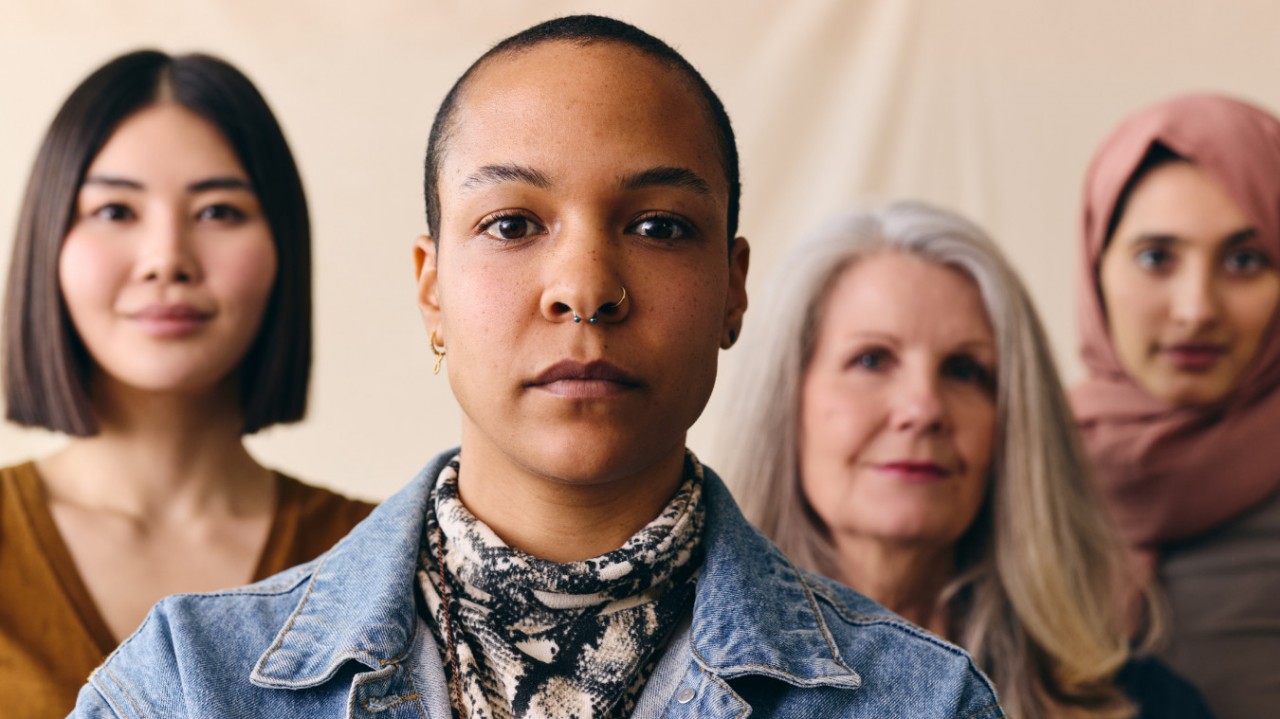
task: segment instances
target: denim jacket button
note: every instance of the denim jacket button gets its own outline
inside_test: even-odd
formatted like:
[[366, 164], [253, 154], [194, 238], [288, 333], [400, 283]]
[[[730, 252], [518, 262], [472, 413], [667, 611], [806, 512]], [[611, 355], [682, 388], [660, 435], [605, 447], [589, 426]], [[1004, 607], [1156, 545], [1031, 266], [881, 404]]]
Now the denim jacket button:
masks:
[[695, 695], [695, 691], [691, 688], [686, 687], [680, 691], [676, 698], [680, 704], [686, 704], [692, 700]]

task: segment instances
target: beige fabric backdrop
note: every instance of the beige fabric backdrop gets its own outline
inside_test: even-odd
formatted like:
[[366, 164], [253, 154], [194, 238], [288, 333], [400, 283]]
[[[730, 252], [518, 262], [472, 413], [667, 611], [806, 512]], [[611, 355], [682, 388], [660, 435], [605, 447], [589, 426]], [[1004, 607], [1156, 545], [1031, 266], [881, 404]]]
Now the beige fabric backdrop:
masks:
[[[66, 93], [91, 69], [120, 52], [141, 46], [214, 52], [238, 64], [259, 84], [279, 116], [300, 163], [314, 214], [317, 346], [310, 418], [303, 424], [269, 431], [251, 440], [253, 451], [268, 464], [361, 497], [384, 498], [409, 479], [432, 453], [458, 440], [458, 411], [444, 379], [430, 374], [430, 354], [414, 303], [409, 243], [422, 229], [420, 162], [432, 113], [454, 78], [491, 43], [539, 20], [570, 12], [599, 11], [634, 22], [684, 51], [723, 97], [738, 131], [745, 186], [742, 227], [754, 247], [751, 287], [760, 287], [771, 265], [790, 244], [834, 213], [869, 198], [919, 197], [960, 209], [989, 228], [1031, 285], [1068, 377], [1077, 377], [1071, 299], [1078, 188], [1091, 148], [1117, 119], [1135, 106], [1178, 92], [1206, 88], [1237, 94], [1280, 109], [1280, 5], [1262, 0], [1074, 0], [833, 0], [680, 2], [488, 2], [451, 0], [110, 0], [0, 0], [0, 257], [6, 267], [20, 199], [39, 138]], [[61, 439], [0, 424], [0, 465], [47, 452]], [[715, 428], [715, 402], [690, 435], [693, 449], [707, 446]], [[746, 332], [768, 332], [748, 315]]]

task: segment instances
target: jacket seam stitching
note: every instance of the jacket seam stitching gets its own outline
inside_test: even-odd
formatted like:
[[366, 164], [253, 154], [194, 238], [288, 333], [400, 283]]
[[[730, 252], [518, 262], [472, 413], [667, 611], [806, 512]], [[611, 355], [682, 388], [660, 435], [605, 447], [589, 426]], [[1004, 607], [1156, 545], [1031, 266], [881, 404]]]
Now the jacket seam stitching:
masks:
[[[818, 621], [819, 629], [832, 655], [832, 660], [847, 672], [856, 674], [855, 670], [848, 666], [837, 654], [825, 625], [821, 618], [820, 612], [812, 595], [806, 591], [806, 597], [810, 603], [810, 607]], [[700, 671], [710, 674], [707, 670], [711, 663], [701, 654], [694, 640], [694, 636], [691, 631], [689, 638], [689, 644], [691, 652], [697, 661]], [[736, 667], [755, 669], [767, 669], [799, 679], [794, 673], [783, 671], [775, 665], [751, 662], [732, 665]], [[823, 679], [836, 678], [843, 675], [837, 674], [822, 673], [813, 677], [815, 679]], [[761, 672], [767, 674], [772, 672]]]
[[751, 707], [738, 696], [726, 682], [715, 674], [710, 672], [704, 667], [700, 667], [700, 671], [708, 677], [713, 682], [720, 686], [733, 697], [737, 700], [740, 706], [739, 711], [733, 719], [741, 719], [747, 715]]
[[[388, 701], [379, 709], [370, 708], [370, 704], [377, 698], [366, 698], [361, 704], [365, 711], [372, 712], [376, 712], [385, 711], [409, 702], [413, 701], [417, 709], [417, 703], [415, 700], [420, 699], [422, 695], [415, 691], [411, 691], [411, 693], [397, 696]], [[409, 680], [410, 689], [413, 690], [412, 682]], [[422, 716], [420, 708], [418, 714]]]
[[[257, 664], [258, 667], [265, 667], [271, 656], [280, 649], [297, 618], [302, 615], [320, 575], [331, 556], [331, 552], [325, 554], [313, 570], [304, 595], [276, 640], [264, 653]], [[388, 659], [373, 657], [380, 667], [384, 667], [401, 662], [410, 654], [416, 640], [417, 630], [416, 622], [411, 621], [408, 631], [408, 639], [403, 651], [396, 656]], [[344, 653], [353, 654], [363, 652], [363, 650], [351, 648]], [[275, 675], [267, 675], [264, 671], [261, 675], [279, 679], [285, 678]]]
[[427, 719], [422, 703], [423, 695], [417, 690], [412, 676], [412, 672], [406, 671], [405, 677], [411, 693], [404, 698], [407, 700], [412, 699], [418, 715], [421, 719]]
[[[863, 614], [851, 610], [837, 597], [815, 589], [815, 593], [820, 595], [840, 617], [853, 622], [872, 620], [906, 633], [940, 650], [962, 659], [967, 663], [971, 674], [976, 674], [983, 685], [994, 695], [996, 690], [990, 680], [977, 669], [972, 658], [964, 649], [912, 624], [896, 616]], [[999, 701], [965, 718], [970, 719], [993, 708], [1000, 709]], [[801, 579], [808, 586], [812, 583], [801, 575]], [[1006, 716], [1002, 709], [1000, 716]]]
[[[302, 613], [310, 598], [315, 586], [317, 578], [327, 560], [317, 566], [311, 577], [304, 595], [297, 608], [290, 617], [284, 628], [274, 642], [262, 656], [257, 665], [265, 670], [267, 664], [284, 642], [296, 620]], [[283, 678], [267, 675], [264, 670], [263, 675], [275, 678]]]
[[[793, 673], [779, 670], [776, 666], [768, 664], [753, 663], [732, 664], [732, 668], [772, 670], [768, 672], [758, 672], [767, 676], [771, 676], [775, 674], [789, 676], [801, 681], [807, 681], [806, 679], [799, 677]], [[847, 676], [847, 674], [823, 674], [814, 674], [813, 679], [833, 679]], [[794, 684], [794, 686], [800, 687], [805, 686], [804, 684]]]
[[990, 705], [970, 714], [966, 719], [971, 719], [994, 709], [1000, 709], [999, 703]]
[[387, 659], [376, 658], [380, 666], [385, 667], [394, 664], [398, 664], [404, 661], [410, 656], [417, 641], [418, 625], [415, 614], [415, 618], [410, 620], [407, 634], [408, 636], [403, 650], [394, 657]]
[[832, 659], [846, 669], [852, 671], [840, 658], [830, 636], [818, 606], [813, 592], [795, 566], [789, 560], [785, 560], [805, 594], [806, 598], [818, 624], [819, 629], [829, 649]]
[[[128, 689], [114, 674], [105, 664], [102, 669], [112, 683], [116, 685], [120, 691], [128, 699], [134, 710], [136, 715], [141, 718], [146, 716], [137, 702]], [[122, 714], [121, 707], [116, 710]], [[112, 704], [117, 704], [113, 699]]]
[[820, 590], [810, 581], [797, 571], [800, 581], [804, 586], [815, 594], [819, 595], [830, 604], [835, 611], [843, 618], [853, 621], [879, 621], [903, 626], [904, 622], [899, 616], [887, 613], [880, 613], [872, 614], [854, 611], [848, 607], [838, 598]]
[[116, 715], [122, 717], [127, 716], [115, 698], [97, 686], [95, 689], [104, 700], [109, 703]]
[[831, 607], [841, 618], [847, 621], [858, 623], [865, 622], [875, 622], [901, 630], [914, 636], [956, 656], [968, 656], [957, 646], [944, 640], [929, 632], [909, 623], [897, 616], [886, 614], [869, 614], [856, 612], [848, 608], [836, 597], [815, 590]]

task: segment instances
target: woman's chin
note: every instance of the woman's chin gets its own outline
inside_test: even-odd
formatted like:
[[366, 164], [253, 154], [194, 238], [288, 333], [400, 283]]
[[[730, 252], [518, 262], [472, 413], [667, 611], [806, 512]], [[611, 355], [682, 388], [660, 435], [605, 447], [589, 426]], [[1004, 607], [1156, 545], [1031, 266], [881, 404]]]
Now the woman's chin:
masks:
[[1156, 399], [1177, 407], [1200, 407], [1212, 405], [1222, 400], [1230, 391], [1234, 384], [1235, 377], [1222, 377], [1215, 374], [1192, 375], [1188, 373], [1171, 373], [1167, 376], [1156, 378], [1151, 381], [1139, 383], [1147, 393]]

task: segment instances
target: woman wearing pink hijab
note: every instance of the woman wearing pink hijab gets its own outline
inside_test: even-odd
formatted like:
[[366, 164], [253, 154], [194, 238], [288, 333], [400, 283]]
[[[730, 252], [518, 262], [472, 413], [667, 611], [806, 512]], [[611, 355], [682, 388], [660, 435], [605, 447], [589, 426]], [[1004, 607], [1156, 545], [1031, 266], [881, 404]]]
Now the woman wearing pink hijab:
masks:
[[1105, 495], [1126, 539], [1146, 558], [1170, 598], [1173, 631], [1165, 659], [1200, 687], [1218, 717], [1280, 717], [1280, 330], [1276, 326], [1280, 284], [1280, 121], [1254, 106], [1221, 96], [1198, 95], [1177, 98], [1143, 109], [1120, 124], [1097, 151], [1085, 180], [1082, 287], [1078, 300], [1083, 356], [1090, 377], [1072, 392], [1072, 402]]

